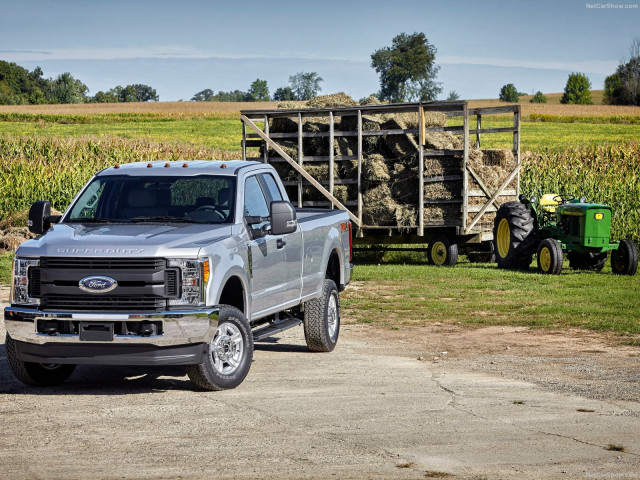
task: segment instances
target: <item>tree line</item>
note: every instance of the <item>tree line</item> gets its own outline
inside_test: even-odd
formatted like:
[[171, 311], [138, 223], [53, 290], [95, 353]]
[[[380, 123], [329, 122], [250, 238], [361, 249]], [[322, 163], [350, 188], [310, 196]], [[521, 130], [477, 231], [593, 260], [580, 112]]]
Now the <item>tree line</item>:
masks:
[[90, 96], [88, 87], [81, 81], [68, 72], [63, 73], [54, 78], [44, 78], [42, 69], [38, 67], [31, 71], [16, 64], [0, 60], [0, 104], [9, 105], [32, 104], [52, 104], [99, 103], [136, 102], [158, 101], [159, 97], [155, 89], [147, 85], [135, 84], [124, 86], [117, 86], [106, 92], [98, 91], [94, 96]]

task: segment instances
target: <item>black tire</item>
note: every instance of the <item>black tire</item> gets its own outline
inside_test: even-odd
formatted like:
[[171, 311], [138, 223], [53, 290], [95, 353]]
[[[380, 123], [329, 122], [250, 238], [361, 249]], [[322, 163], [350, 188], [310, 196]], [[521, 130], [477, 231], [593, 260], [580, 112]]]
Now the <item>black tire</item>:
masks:
[[574, 251], [569, 251], [567, 255], [569, 262], [569, 267], [578, 270], [587, 270], [595, 272], [600, 272], [603, 268], [606, 262], [608, 256], [607, 252], [599, 253], [582, 253]]
[[15, 341], [6, 333], [5, 341], [5, 345], [8, 363], [11, 370], [18, 380], [27, 385], [34, 386], [42, 386], [47, 387], [59, 385], [66, 381], [75, 370], [76, 365], [70, 364], [44, 364], [21, 361], [18, 357]]
[[563, 254], [561, 245], [557, 240], [549, 238], [542, 241], [539, 246], [537, 256], [537, 261], [539, 272], [546, 274], [561, 274], [563, 263]]
[[207, 347], [207, 353], [205, 363], [186, 366], [186, 372], [191, 381], [197, 386], [205, 390], [216, 391], [232, 389], [241, 384], [247, 375], [251, 366], [254, 348], [253, 339], [250, 325], [243, 313], [235, 307], [224, 305], [220, 307], [218, 328], [214, 337]]
[[493, 232], [495, 245], [495, 256], [499, 268], [510, 269], [519, 269], [526, 270], [530, 266], [535, 249], [536, 243], [535, 239], [536, 225], [535, 219], [529, 207], [519, 202], [507, 202], [500, 207], [496, 215]]
[[455, 266], [458, 260], [458, 248], [457, 244], [452, 242], [449, 238], [443, 235], [438, 235], [429, 242], [427, 254], [429, 264], [439, 266]]
[[628, 275], [633, 275], [637, 272], [638, 260], [638, 251], [634, 241], [625, 238], [624, 240], [620, 241], [618, 249], [613, 251], [611, 257], [611, 264], [613, 274]]
[[330, 352], [335, 348], [338, 339], [340, 326], [340, 302], [337, 288], [333, 280], [325, 279], [324, 281], [322, 294], [320, 298], [309, 301], [305, 303], [304, 317], [304, 327], [305, 339], [309, 350], [319, 352]]

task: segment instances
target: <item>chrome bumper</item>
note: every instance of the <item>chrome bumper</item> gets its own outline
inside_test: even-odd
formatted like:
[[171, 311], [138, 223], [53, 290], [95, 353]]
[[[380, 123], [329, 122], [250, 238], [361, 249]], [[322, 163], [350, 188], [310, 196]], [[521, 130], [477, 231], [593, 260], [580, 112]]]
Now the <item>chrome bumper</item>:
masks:
[[16, 341], [40, 345], [56, 343], [68, 345], [72, 344], [87, 345], [86, 341], [81, 341], [78, 334], [49, 335], [38, 333], [36, 328], [37, 320], [58, 320], [90, 322], [163, 321], [163, 334], [148, 337], [135, 335], [115, 335], [112, 342], [95, 342], [107, 345], [145, 345], [162, 347], [182, 345], [208, 343], [212, 340], [218, 325], [219, 308], [207, 308], [195, 310], [173, 311], [129, 314], [125, 313], [99, 313], [45, 312], [32, 309], [8, 306], [4, 311], [4, 322], [7, 333]]

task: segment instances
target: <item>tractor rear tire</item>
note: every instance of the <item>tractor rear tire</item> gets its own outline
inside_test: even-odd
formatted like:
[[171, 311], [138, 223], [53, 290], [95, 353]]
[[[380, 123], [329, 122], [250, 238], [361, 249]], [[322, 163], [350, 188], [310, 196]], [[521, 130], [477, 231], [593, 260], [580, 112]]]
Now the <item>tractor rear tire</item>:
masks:
[[458, 247], [456, 243], [452, 243], [449, 238], [443, 235], [438, 235], [431, 240], [428, 246], [427, 254], [429, 263], [438, 266], [455, 266], [458, 259]]
[[500, 207], [496, 215], [493, 232], [495, 245], [495, 256], [499, 268], [508, 269], [528, 269], [532, 261], [536, 243], [535, 239], [536, 225], [535, 219], [529, 207], [519, 202], [507, 202]]
[[638, 264], [638, 251], [636, 245], [632, 240], [625, 239], [620, 242], [618, 249], [613, 251], [611, 257], [611, 264], [613, 274], [628, 275], [635, 275]]
[[542, 241], [539, 246], [537, 256], [537, 262], [539, 271], [544, 274], [561, 274], [563, 263], [563, 254], [561, 245], [556, 239], [548, 238]]
[[589, 270], [597, 273], [602, 270], [606, 262], [608, 256], [607, 252], [599, 253], [582, 253], [574, 251], [571, 251], [566, 254], [569, 260], [569, 267], [578, 270]]

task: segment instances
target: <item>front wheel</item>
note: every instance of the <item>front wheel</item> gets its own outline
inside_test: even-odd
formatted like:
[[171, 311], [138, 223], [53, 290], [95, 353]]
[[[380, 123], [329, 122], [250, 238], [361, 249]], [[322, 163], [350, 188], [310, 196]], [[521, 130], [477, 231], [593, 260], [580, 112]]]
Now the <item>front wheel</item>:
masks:
[[19, 359], [15, 342], [7, 333], [5, 339], [5, 345], [8, 363], [11, 370], [18, 380], [27, 385], [34, 386], [55, 386], [61, 384], [69, 378], [75, 369], [76, 365], [70, 364], [43, 364], [39, 363], [25, 362]]
[[549, 238], [541, 242], [538, 249], [537, 258], [538, 269], [545, 274], [560, 274], [562, 270], [563, 260], [563, 254], [561, 245], [557, 240]]
[[220, 309], [218, 326], [214, 337], [207, 347], [206, 359], [202, 364], [186, 366], [186, 372], [191, 381], [200, 388], [213, 391], [231, 389], [240, 385], [247, 375], [251, 366], [253, 355], [253, 339], [249, 323], [243, 313], [236, 308], [224, 305]]
[[438, 266], [452, 266], [456, 265], [458, 258], [458, 248], [457, 244], [451, 242], [447, 236], [439, 235], [429, 242], [427, 253], [429, 263]]
[[632, 240], [625, 239], [620, 242], [618, 249], [613, 251], [611, 257], [611, 264], [613, 274], [628, 275], [635, 275], [638, 264], [638, 253], [636, 245]]
[[304, 330], [306, 342], [309, 350], [320, 352], [331, 352], [336, 346], [339, 334], [340, 322], [340, 305], [338, 291], [334, 281], [325, 278], [321, 297], [305, 303], [304, 318]]

